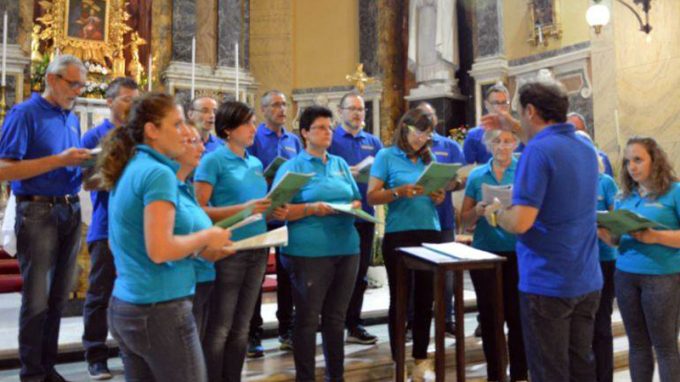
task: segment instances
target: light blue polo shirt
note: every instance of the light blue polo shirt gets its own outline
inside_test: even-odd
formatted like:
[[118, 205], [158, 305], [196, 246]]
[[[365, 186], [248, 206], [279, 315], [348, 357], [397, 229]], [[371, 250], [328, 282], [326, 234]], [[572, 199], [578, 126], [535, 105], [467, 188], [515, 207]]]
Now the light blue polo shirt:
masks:
[[[492, 163], [493, 159], [490, 159], [487, 164], [477, 167], [470, 172], [466, 185], [465, 192], [465, 196], [479, 202], [483, 201], [482, 190], [482, 185], [486, 184], [494, 186], [509, 185], [513, 185], [517, 164], [517, 159], [513, 157], [511, 162], [504, 172], [500, 183], [496, 178], [493, 171]], [[484, 217], [480, 217], [477, 221], [474, 233], [472, 246], [479, 249], [492, 252], [511, 252], [515, 251], [516, 241], [516, 236], [506, 231], [499, 227], [492, 227]]]
[[[321, 257], [343, 255], [357, 255], [359, 251], [359, 237], [354, 225], [354, 217], [348, 214], [340, 213], [321, 217], [312, 215], [295, 221], [287, 222], [289, 237], [288, 246], [282, 248], [282, 253], [292, 256], [309, 257]], [[278, 169], [273, 185], [278, 183], [287, 172], [310, 174], [315, 174], [293, 199], [291, 204], [298, 204], [319, 202], [342, 203], [350, 203], [355, 200], [360, 200], [361, 196], [356, 183], [345, 160], [338, 156], [327, 154], [327, 160], [325, 165], [321, 159], [311, 155], [306, 151], [302, 151], [297, 157], [286, 162]]]
[[[30, 99], [13, 107], [6, 116], [0, 139], [0, 159], [31, 160], [59, 154], [68, 148], [80, 148], [80, 126], [77, 116], [70, 111], [51, 104], [38, 93], [33, 93]], [[73, 195], [79, 192], [82, 179], [80, 166], [70, 166], [56, 169], [31, 178], [11, 181], [11, 187], [15, 195], [33, 195], [56, 196]]]
[[[616, 265], [618, 269], [630, 273], [656, 275], [666, 275], [680, 272], [680, 249], [657, 244], [644, 244], [634, 239], [629, 235], [622, 235], [619, 247], [619, 255]], [[617, 201], [615, 208], [629, 210], [649, 219], [666, 226], [671, 230], [680, 230], [680, 182], [674, 182], [667, 193], [655, 199], [640, 196], [636, 189], [627, 198]]]
[[[174, 232], [175, 235], [187, 235], [212, 227], [212, 221], [200, 206], [196, 200], [192, 185], [187, 182], [183, 183], [179, 182], [179, 205], [176, 210]], [[196, 274], [196, 282], [198, 283], [214, 281], [216, 276], [214, 264], [200, 257], [196, 257], [193, 261]]]
[[[606, 174], [600, 174], [598, 178], [598, 188], [597, 211], [609, 211], [615, 206], [615, 198], [618, 191], [618, 188], [613, 178], [605, 173]], [[599, 257], [600, 261], [611, 261], [615, 260], [617, 256], [617, 252], [616, 248], [610, 246], [598, 238]]]
[[[263, 175], [263, 166], [258, 158], [246, 152], [244, 157], [239, 157], [229, 149], [228, 145], [225, 145], [204, 156], [196, 170], [194, 177], [194, 182], [204, 182], [213, 186], [213, 191], [209, 202], [211, 206], [217, 207], [230, 206], [245, 203], [251, 200], [265, 197], [267, 193], [267, 182]], [[239, 240], [267, 232], [265, 218], [233, 231], [231, 240]]]
[[[334, 131], [331, 145], [328, 149], [328, 153], [342, 157], [350, 166], [354, 166], [369, 156], [375, 157], [378, 151], [383, 148], [381, 141], [373, 135], [366, 132], [362, 129], [354, 136], [343, 127], [343, 125], [338, 125]], [[373, 207], [369, 206], [366, 199], [367, 183], [357, 183], [361, 194], [362, 208], [364, 211], [372, 215], [374, 211]]]
[[144, 232], [144, 208], [155, 201], [166, 201], [172, 203], [176, 208], [179, 204], [179, 182], [175, 174], [179, 167], [177, 163], [145, 145], [138, 145], [135, 154], [126, 166], [120, 178], [110, 193], [109, 204], [109, 242], [114, 258], [114, 262], [117, 274], [112, 295], [119, 299], [134, 304], [146, 304], [171, 300], [193, 295], [195, 285], [195, 272], [192, 259], [188, 258], [183, 260], [156, 264], [148, 256], [145, 245]]
[[547, 126], [530, 140], [518, 162], [513, 191], [513, 204], [533, 207], [539, 210], [534, 224], [526, 233], [518, 235], [517, 250], [520, 277], [519, 290], [526, 293], [555, 297], [576, 297], [601, 289], [603, 284], [598, 255], [596, 221], [598, 162], [592, 145], [576, 135], [573, 125], [567, 123]]
[[[458, 163], [465, 165], [466, 161], [461, 148], [459, 144], [450, 138], [442, 136], [435, 132], [432, 139], [432, 145], [431, 149], [438, 163]], [[442, 230], [455, 230], [455, 220], [454, 209], [451, 192], [445, 192], [445, 199], [441, 204], [437, 206], [437, 210], [439, 217]]]
[[[419, 230], [431, 230], [440, 231], [440, 224], [438, 214], [434, 203], [428, 195], [422, 195], [410, 199], [405, 197], [393, 201], [388, 204], [385, 233]], [[410, 160], [404, 152], [395, 146], [380, 150], [371, 169], [371, 176], [383, 181], [385, 190], [408, 184], [415, 184], [418, 178], [426, 166], [419, 157], [415, 164]]]
[[283, 128], [281, 136], [279, 136], [273, 131], [267, 128], [265, 122], [258, 126], [255, 138], [254, 144], [247, 149], [249, 153], [261, 160], [264, 169], [278, 156], [288, 159], [295, 157], [299, 152], [303, 150], [303, 146], [299, 138], [294, 134]]

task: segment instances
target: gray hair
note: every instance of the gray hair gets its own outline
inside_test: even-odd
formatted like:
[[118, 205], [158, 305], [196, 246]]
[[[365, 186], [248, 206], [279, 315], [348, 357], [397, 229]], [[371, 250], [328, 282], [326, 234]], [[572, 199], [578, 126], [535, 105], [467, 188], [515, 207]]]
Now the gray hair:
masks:
[[68, 66], [73, 65], [77, 66], [79, 70], [83, 73], [88, 73], [84, 65], [80, 59], [72, 55], [58, 55], [50, 62], [46, 70], [45, 74], [55, 74], [62, 75]]
[[[506, 130], [496, 129], [489, 129], [484, 132], [483, 137], [483, 142], [487, 150], [491, 153], [493, 150], [493, 141], [500, 136], [501, 133]], [[513, 132], [511, 132], [516, 142], [519, 142], [519, 137]]]
[[284, 93], [278, 90], [273, 89], [268, 91], [263, 94], [261, 98], [260, 103], [262, 107], [268, 106], [270, 105], [272, 96], [277, 95], [279, 95], [285, 97]]
[[485, 97], [483, 98], [487, 101], [491, 94], [496, 93], [503, 93], [508, 97], [506, 98], [510, 98], [509, 90], [507, 88], [502, 82], [498, 82], [486, 90]]
[[570, 112], [567, 114], [567, 118], [574, 117], [580, 119], [584, 126], [584, 128], [587, 132], [588, 130], [588, 125], [585, 117], [581, 114], [577, 112]]
[[137, 83], [133, 79], [126, 77], [118, 77], [109, 83], [108, 87], [105, 93], [105, 98], [110, 99], [115, 99], [119, 94], [122, 87], [133, 90], [137, 90], [139, 87]]

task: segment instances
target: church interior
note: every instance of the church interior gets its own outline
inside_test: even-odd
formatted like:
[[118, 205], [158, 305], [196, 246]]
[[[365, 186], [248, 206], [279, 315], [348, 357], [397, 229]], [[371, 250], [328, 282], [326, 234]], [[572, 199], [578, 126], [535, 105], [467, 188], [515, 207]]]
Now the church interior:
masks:
[[[254, 107], [261, 122], [261, 97], [266, 90], [277, 89], [288, 97], [287, 129], [297, 133], [301, 111], [312, 105], [323, 105], [336, 112], [343, 94], [354, 90], [364, 96], [366, 111], [365, 130], [379, 137], [388, 146], [401, 115], [424, 100], [435, 108], [439, 122], [436, 132], [462, 143], [468, 130], [478, 125], [485, 112], [484, 93], [500, 81], [508, 87], [513, 112], [518, 112], [517, 90], [544, 69], [566, 86], [571, 110], [582, 115], [597, 147], [608, 155], [618, 175], [627, 138], [637, 135], [652, 136], [661, 144], [676, 169], [680, 169], [680, 101], [680, 15], [680, 0], [149, 0], [0, 0], [0, 15], [5, 15], [0, 104], [0, 120], [10, 108], [42, 90], [47, 63], [58, 54], [74, 54], [87, 65], [87, 84], [74, 109], [83, 133], [110, 115], [104, 96], [107, 82], [120, 75], [135, 78], [141, 90], [167, 92], [183, 103], [204, 95], [219, 100], [240, 100]], [[379, 340], [375, 346], [346, 345], [346, 381], [385, 381], [394, 379], [387, 330], [387, 286], [378, 269], [374, 288], [367, 291], [362, 313]], [[18, 324], [21, 287], [16, 261], [6, 255], [0, 269], [0, 382], [18, 381]], [[61, 324], [59, 370], [72, 381], [89, 381], [80, 338], [82, 331], [82, 303], [87, 287], [88, 254], [84, 242], [78, 260], [78, 280]], [[268, 271], [262, 309], [265, 322], [265, 357], [245, 361], [243, 381], [294, 381], [293, 354], [278, 349], [275, 337], [276, 277]], [[486, 380], [481, 340], [474, 336], [476, 307], [474, 290], [467, 277], [464, 284], [466, 352], [464, 356], [468, 381]], [[615, 381], [629, 381], [626, 334], [617, 309], [613, 314]], [[457, 358], [455, 340], [445, 339], [447, 380], [454, 380]], [[110, 364], [116, 382], [125, 380], [113, 339], [109, 338], [113, 354]], [[317, 377], [323, 378], [323, 353], [317, 348]], [[595, 4], [608, 7], [607, 17], [590, 13]], [[83, 229], [86, 233], [91, 207], [83, 206]], [[2, 203], [6, 203], [7, 185], [2, 184]]]

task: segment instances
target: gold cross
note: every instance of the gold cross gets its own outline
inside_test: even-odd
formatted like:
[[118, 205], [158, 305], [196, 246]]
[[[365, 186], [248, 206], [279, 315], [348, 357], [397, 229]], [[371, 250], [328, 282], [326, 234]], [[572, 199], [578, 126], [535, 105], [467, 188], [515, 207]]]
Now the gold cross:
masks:
[[375, 82], [375, 78], [366, 76], [368, 75], [363, 71], [363, 63], [359, 63], [356, 70], [352, 75], [346, 75], [346, 80], [354, 85], [359, 92], [363, 95], [364, 93], [366, 84], [369, 84]]

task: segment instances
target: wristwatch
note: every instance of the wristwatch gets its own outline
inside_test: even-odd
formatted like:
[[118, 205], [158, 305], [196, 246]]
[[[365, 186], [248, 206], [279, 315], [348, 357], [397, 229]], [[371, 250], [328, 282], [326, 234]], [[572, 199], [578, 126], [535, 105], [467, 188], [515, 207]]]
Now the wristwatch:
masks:
[[392, 195], [395, 201], [396, 200], [400, 198], [400, 197], [396, 190], [395, 189], [391, 189], [393, 190], [390, 190]]

